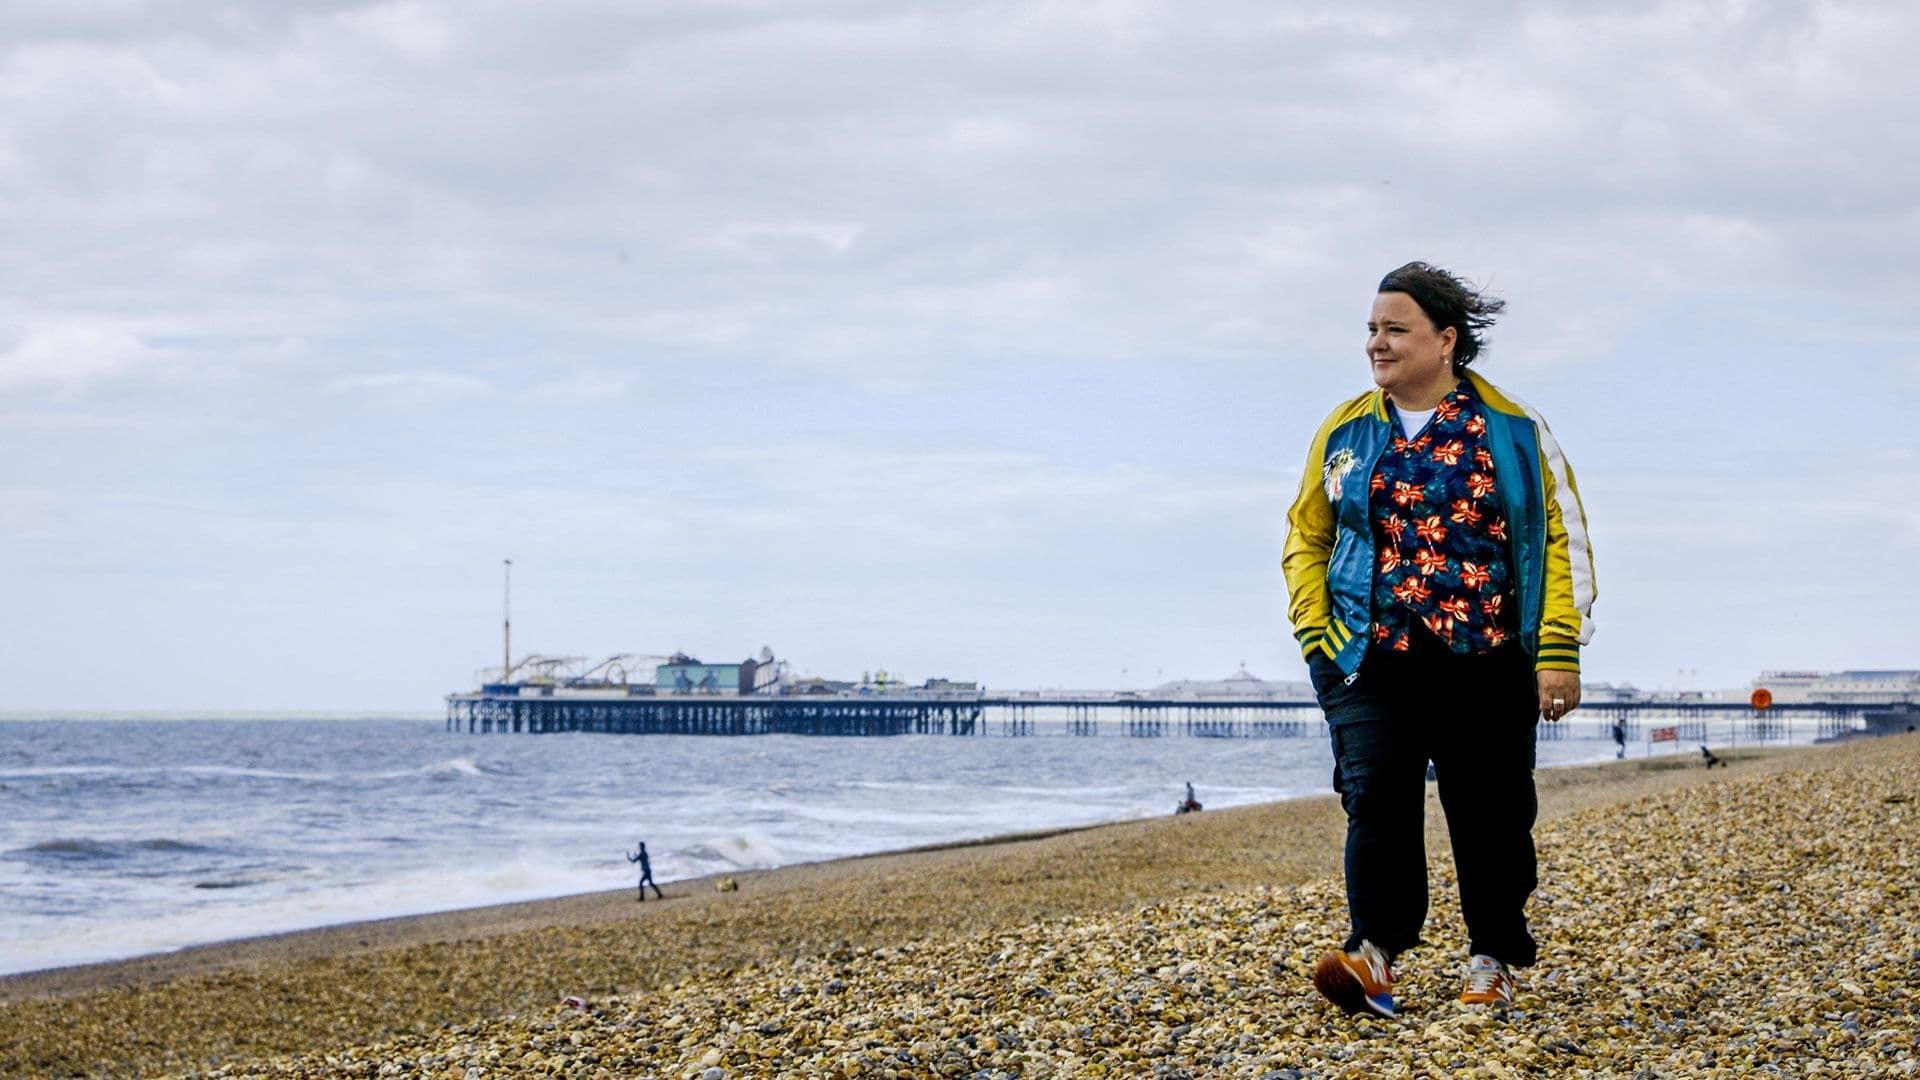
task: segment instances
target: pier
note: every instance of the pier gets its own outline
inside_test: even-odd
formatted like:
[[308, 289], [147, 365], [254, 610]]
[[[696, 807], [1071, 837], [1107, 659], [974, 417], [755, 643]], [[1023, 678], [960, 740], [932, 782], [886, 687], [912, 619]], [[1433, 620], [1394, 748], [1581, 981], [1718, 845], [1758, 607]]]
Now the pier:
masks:
[[[446, 730], [472, 734], [589, 732], [614, 734], [888, 736], [904, 735], [1031, 736], [1046, 730], [1077, 736], [1260, 738], [1326, 736], [1325, 721], [1315, 700], [1272, 698], [1154, 698], [1126, 692], [1063, 694], [1023, 690], [996, 694], [913, 693], [758, 696], [554, 692], [535, 686], [532, 694], [497, 685], [480, 692], [449, 695]], [[1641, 743], [1654, 728], [1674, 728], [1679, 744], [1780, 742], [1802, 731], [1812, 742], [1883, 730], [1902, 730], [1920, 717], [1912, 705], [1813, 703], [1776, 704], [1762, 711], [1747, 704], [1654, 698], [1633, 701], [1584, 704], [1569, 720], [1538, 725], [1540, 739], [1606, 738], [1616, 720], [1625, 728], [1629, 745]]]
[[514, 696], [485, 692], [449, 696], [447, 730], [471, 733], [524, 733], [593, 732], [614, 734], [887, 736], [916, 734], [967, 735], [980, 733], [984, 702], [977, 698], [793, 696], [779, 697], [674, 695], [602, 697], [592, 696]]

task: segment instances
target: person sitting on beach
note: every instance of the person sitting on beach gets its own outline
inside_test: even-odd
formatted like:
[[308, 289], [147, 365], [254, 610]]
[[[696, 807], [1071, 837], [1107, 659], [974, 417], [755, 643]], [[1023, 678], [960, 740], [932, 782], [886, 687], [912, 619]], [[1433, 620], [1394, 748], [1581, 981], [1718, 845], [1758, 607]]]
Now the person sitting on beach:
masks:
[[1202, 805], [1197, 799], [1192, 783], [1188, 781], [1185, 786], [1186, 792], [1184, 800], [1177, 805], [1175, 814], [1182, 814], [1202, 810]]
[[637, 899], [644, 903], [646, 887], [652, 886], [657, 899], [664, 899], [662, 892], [654, 881], [646, 845], [643, 841], [638, 844], [637, 852], [628, 854], [627, 858], [630, 863], [638, 863], [640, 873]]
[[1502, 302], [1443, 269], [1415, 261], [1392, 271], [1376, 286], [1364, 348], [1375, 388], [1338, 406], [1315, 433], [1289, 522], [1283, 557], [1291, 623], [1331, 733], [1336, 787], [1346, 814], [1345, 875], [1351, 934], [1313, 970], [1315, 988], [1346, 1011], [1394, 1015], [1392, 962], [1419, 943], [1428, 907], [1422, 776], [1432, 762], [1454, 854], [1470, 954], [1459, 1002], [1470, 1005], [1508, 1005], [1516, 988], [1511, 969], [1533, 965], [1538, 951], [1524, 912], [1536, 882], [1534, 755], [1536, 720], [1557, 721], [1580, 705], [1579, 655], [1590, 635], [1595, 573], [1583, 511], [1566, 458], [1540, 415], [1469, 369]]
[[1703, 756], [1705, 763], [1705, 767], [1710, 769], [1716, 766], [1725, 767], [1725, 762], [1711, 751], [1706, 745], [1702, 744], [1700, 750]]

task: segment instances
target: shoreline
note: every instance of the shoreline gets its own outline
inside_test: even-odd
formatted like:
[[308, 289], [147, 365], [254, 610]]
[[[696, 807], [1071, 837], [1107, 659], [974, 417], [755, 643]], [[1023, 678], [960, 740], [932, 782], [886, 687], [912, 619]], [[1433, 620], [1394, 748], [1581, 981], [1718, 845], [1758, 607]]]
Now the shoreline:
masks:
[[[35, 998], [55, 997], [185, 975], [337, 954], [342, 948], [369, 949], [436, 942], [472, 936], [477, 925], [496, 935], [564, 922], [623, 918], [634, 913], [619, 904], [633, 896], [633, 888], [618, 888], [354, 920], [199, 943], [137, 955], [0, 974], [0, 1005]], [[662, 882], [661, 887], [674, 902], [717, 894], [720, 880], [731, 877], [739, 886], [794, 871], [868, 861], [1033, 842], [1150, 819], [1118, 820], [947, 841], [764, 868], [742, 869]], [[1322, 795], [1246, 805], [1275, 807]]]
[[[737, 873], [738, 892], [717, 892], [711, 878], [675, 882], [666, 902], [638, 903], [624, 890], [338, 926], [206, 946], [106, 964], [52, 969], [0, 978], [0, 1073], [113, 1074], [190, 1070], [462, 1028], [508, 1015], [549, 1016], [561, 999], [651, 1001], [778, 967], [911, 944], [983, 940], [1064, 919], [1113, 918], [1148, 907], [1217, 902], [1338, 880], [1345, 823], [1335, 798], [1329, 795], [1016, 837]], [[1817, 746], [1727, 751], [1728, 768], [1708, 771], [1684, 755], [1554, 768], [1536, 773], [1543, 830], [1570, 816], [1709, 785], [1744, 786], [1767, 777], [1914, 752], [1912, 740], [1892, 737]], [[1444, 831], [1429, 787], [1430, 861], [1446, 865]], [[1452, 917], [1436, 896], [1435, 921]]]
[[[433, 942], [471, 934], [476, 925], [497, 926], [499, 934], [560, 921], [617, 919], [623, 913], [606, 905], [633, 892], [624, 887], [525, 899], [465, 904], [438, 910], [358, 918], [202, 942], [114, 958], [81, 961], [0, 974], [0, 1004], [37, 997], [56, 996], [265, 962], [283, 962], [350, 949]], [[1152, 820], [1171, 815], [1152, 815], [948, 840], [761, 868], [745, 868], [662, 882], [678, 898], [707, 895], [720, 879], [730, 877], [742, 883], [797, 869], [1021, 843]], [[1285, 806], [1335, 796], [1324, 792], [1218, 808], [1207, 813]], [[1537, 768], [1536, 780], [1558, 771], [1624, 764], [1609, 759]], [[1806, 746], [1786, 746], [1734, 751], [1738, 757], [1789, 752]], [[1656, 770], [1674, 767], [1664, 755], [1626, 760], [1627, 765], [1639, 760]]]

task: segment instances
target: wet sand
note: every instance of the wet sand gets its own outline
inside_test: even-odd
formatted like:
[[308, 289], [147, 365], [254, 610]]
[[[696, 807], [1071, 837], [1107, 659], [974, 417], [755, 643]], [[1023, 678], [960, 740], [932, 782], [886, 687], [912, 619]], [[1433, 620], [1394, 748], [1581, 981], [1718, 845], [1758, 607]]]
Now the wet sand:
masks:
[[[961, 951], [1005, 933], [1074, 935], [1073, 919], [1122, 920], [1184, 904], [1209, 912], [1272, 903], [1273, 890], [1304, 886], [1314, 925], [1339, 918], [1340, 810], [1332, 798], [1318, 798], [735, 875], [739, 891], [719, 893], [711, 880], [670, 883], [665, 902], [637, 903], [627, 890], [366, 923], [209, 946], [110, 964], [0, 978], [0, 1071], [25, 1075], [125, 1074], [236, 1068], [249, 1061], [410, 1038], [427, 1047], [459, 1031], [549, 1017], [567, 996], [591, 1002], [593, 1011], [559, 1010], [582, 1024], [639, 1001], [686, 1005], [761, 986], [768, 974], [908, 946]], [[1540, 772], [1545, 895], [1565, 865], [1555, 861], [1554, 822], [1573, 820], [1582, 835], [1601, 830], [1646, 802], [1709, 786], [1736, 787], [1764, 798], [1787, 777], [1840, 778], [1866, 765], [1915, 772], [1920, 741], [1899, 736], [1844, 746], [1728, 753], [1729, 769], [1706, 771], [1688, 754]], [[813, 1057], [720, 1057], [721, 1064], [702, 1065], [719, 1040], [712, 1035], [689, 1057], [678, 1042], [612, 1068], [603, 1054], [563, 1071], [579, 1075], [684, 1074], [688, 1068], [814, 1075]], [[1444, 889], [1445, 843], [1432, 815], [1436, 926], [1458, 923]], [[359, 1070], [310, 1058], [271, 1070], [321, 1074]], [[403, 1072], [441, 1074], [451, 1055]], [[1590, 863], [1594, 856], [1574, 845], [1561, 857]], [[397, 1060], [391, 1048], [356, 1061]], [[1294, 980], [1281, 978], [1274, 986], [1298, 997]], [[485, 1074], [512, 1074], [496, 1062]]]

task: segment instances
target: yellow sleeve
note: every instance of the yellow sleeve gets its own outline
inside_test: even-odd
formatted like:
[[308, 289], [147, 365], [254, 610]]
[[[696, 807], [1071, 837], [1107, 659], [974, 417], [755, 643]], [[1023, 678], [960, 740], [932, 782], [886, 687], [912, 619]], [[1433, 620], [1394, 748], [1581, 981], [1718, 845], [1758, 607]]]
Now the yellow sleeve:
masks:
[[1316, 650], [1331, 659], [1335, 653], [1325, 635], [1332, 618], [1327, 569], [1335, 541], [1336, 515], [1322, 484], [1322, 469], [1329, 437], [1341, 414], [1338, 410], [1318, 430], [1312, 442], [1296, 496], [1288, 514], [1288, 529], [1283, 551], [1283, 569], [1289, 596], [1288, 618], [1304, 655], [1311, 656]]

